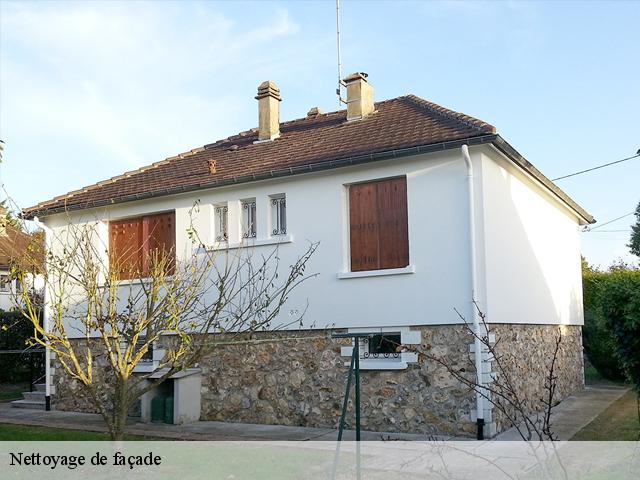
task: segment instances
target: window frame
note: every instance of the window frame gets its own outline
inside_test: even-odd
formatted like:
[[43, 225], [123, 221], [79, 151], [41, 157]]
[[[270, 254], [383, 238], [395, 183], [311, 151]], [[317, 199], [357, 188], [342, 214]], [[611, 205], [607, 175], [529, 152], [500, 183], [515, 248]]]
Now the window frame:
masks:
[[287, 218], [286, 197], [285, 193], [271, 195], [269, 196], [270, 216], [270, 236], [282, 236], [287, 235]]
[[241, 213], [241, 239], [253, 239], [257, 238], [257, 224], [256, 220], [257, 216], [257, 202], [255, 196], [254, 198], [244, 199], [240, 201]]
[[216, 242], [221, 243], [228, 243], [229, 239], [229, 208], [227, 203], [222, 203], [214, 205], [214, 237]]
[[[134, 271], [131, 269], [118, 271], [117, 281], [124, 282], [141, 280], [149, 278], [149, 268], [151, 261], [150, 243], [159, 240], [151, 236], [150, 223], [151, 222], [162, 216], [169, 216], [171, 225], [171, 245], [167, 252], [166, 248], [164, 253], [168, 253], [172, 256], [167, 275], [170, 276], [175, 272], [176, 262], [176, 217], [175, 210], [168, 211], [156, 212], [140, 215], [109, 220], [107, 223], [108, 237], [108, 255], [109, 277], [113, 274], [111, 271], [114, 267], [114, 254], [115, 244], [113, 243], [114, 235], [112, 228], [117, 228], [118, 225], [129, 222], [140, 222], [140, 226], [138, 226], [140, 238], [138, 242], [135, 254], [139, 256], [136, 260], [139, 264], [139, 271]], [[127, 258], [127, 264], [131, 259]]]
[[[413, 273], [414, 269], [410, 261], [409, 225], [408, 206], [408, 184], [406, 175], [387, 177], [346, 184], [347, 211], [346, 215], [348, 256], [346, 263], [348, 270], [343, 276], [345, 278], [402, 273]], [[380, 199], [384, 193], [379, 191], [379, 185], [386, 183], [390, 185], [400, 180], [404, 194], [400, 208], [401, 220], [405, 221], [401, 227], [403, 231], [389, 229], [387, 224], [391, 215], [381, 216]], [[353, 198], [355, 189], [375, 186], [375, 210], [361, 208], [364, 215], [375, 215], [375, 222], [367, 221], [362, 226], [375, 231], [375, 238], [366, 238], [361, 233], [360, 238], [354, 236], [354, 217], [358, 212], [354, 212]], [[367, 245], [370, 249], [372, 244], [376, 244], [375, 266], [356, 268], [354, 260], [354, 244], [358, 240], [371, 243]], [[391, 250], [382, 250], [381, 244], [385, 244], [386, 248], [391, 248], [386, 237], [382, 240], [381, 236], [400, 236], [405, 242], [401, 252], [402, 256], [397, 263], [390, 262], [388, 257]], [[367, 260], [371, 261], [373, 259], [367, 256]], [[366, 244], [363, 250], [367, 250]]]

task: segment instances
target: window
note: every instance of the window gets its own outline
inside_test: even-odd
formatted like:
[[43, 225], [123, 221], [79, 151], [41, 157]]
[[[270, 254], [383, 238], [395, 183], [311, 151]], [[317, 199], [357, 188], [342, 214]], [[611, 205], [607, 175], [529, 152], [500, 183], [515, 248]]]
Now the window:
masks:
[[109, 222], [109, 254], [110, 268], [115, 272], [119, 280], [139, 278], [148, 276], [153, 266], [165, 261], [166, 274], [172, 274], [175, 268], [175, 212], [164, 213]]
[[228, 241], [228, 208], [226, 204], [224, 205], [215, 205], [215, 238], [216, 242], [224, 242]]
[[359, 271], [402, 268], [409, 265], [408, 225], [407, 220], [407, 200], [406, 177], [353, 185], [349, 186], [350, 249], [351, 255], [351, 271]]
[[270, 196], [271, 216], [271, 232], [273, 236], [284, 235], [287, 233], [286, 224], [286, 198], [284, 194]]
[[242, 232], [243, 238], [256, 238], [256, 202], [255, 198], [248, 200], [242, 200]]
[[11, 290], [11, 279], [9, 275], [5, 274], [1, 274], [0, 277], [0, 292], [10, 292]]
[[400, 333], [383, 333], [385, 334], [374, 335], [368, 339], [366, 347], [363, 353], [363, 358], [400, 358], [402, 345]]

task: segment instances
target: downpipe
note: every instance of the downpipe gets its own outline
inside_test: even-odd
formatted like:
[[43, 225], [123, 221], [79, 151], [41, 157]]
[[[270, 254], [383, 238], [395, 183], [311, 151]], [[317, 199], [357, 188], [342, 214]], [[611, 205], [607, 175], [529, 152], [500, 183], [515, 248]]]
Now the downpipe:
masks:
[[477, 274], [476, 267], [477, 265], [475, 213], [474, 175], [472, 162], [469, 154], [468, 145], [464, 144], [461, 148], [462, 155], [467, 168], [467, 186], [469, 217], [469, 234], [470, 256], [471, 286], [471, 305], [474, 334], [474, 360], [476, 372], [476, 379], [477, 389], [476, 393], [477, 431], [477, 440], [484, 440], [484, 399], [481, 392], [484, 384], [483, 380], [482, 363], [481, 321], [479, 312], [477, 306]]
[[[51, 359], [51, 352], [49, 347], [47, 346], [45, 350], [45, 411], [51, 411], [51, 371], [50, 367]], [[43, 323], [43, 328], [45, 332], [49, 333], [50, 309], [50, 295], [48, 285], [45, 281], [44, 290]], [[39, 220], [38, 217], [34, 217], [33, 222], [44, 231], [45, 237], [45, 254], [49, 251], [51, 242], [51, 229]]]

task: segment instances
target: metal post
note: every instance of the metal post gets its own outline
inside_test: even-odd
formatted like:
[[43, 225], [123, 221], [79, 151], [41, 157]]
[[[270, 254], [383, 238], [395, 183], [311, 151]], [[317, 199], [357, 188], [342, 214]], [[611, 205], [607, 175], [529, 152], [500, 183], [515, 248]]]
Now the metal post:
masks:
[[347, 410], [349, 394], [350, 394], [352, 374], [356, 360], [356, 350], [354, 349], [351, 360], [350, 367], [348, 375], [345, 395], [343, 403], [342, 413], [339, 425], [339, 429], [337, 441], [340, 442], [342, 438], [344, 427]]

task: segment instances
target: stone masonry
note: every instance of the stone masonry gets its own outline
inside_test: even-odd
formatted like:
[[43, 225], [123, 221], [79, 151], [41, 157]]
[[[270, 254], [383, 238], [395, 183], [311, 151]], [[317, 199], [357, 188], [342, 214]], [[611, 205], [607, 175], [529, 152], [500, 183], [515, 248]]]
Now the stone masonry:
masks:
[[[336, 427], [340, 416], [348, 369], [347, 358], [341, 356], [341, 349], [350, 341], [330, 339], [330, 332], [320, 331], [259, 333], [254, 338], [261, 340], [275, 340], [246, 345], [229, 345], [221, 347], [201, 362], [202, 376], [202, 420], [319, 427]], [[362, 372], [362, 429], [377, 431], [423, 433], [429, 435], [473, 436], [475, 432], [475, 394], [441, 366], [420, 354], [416, 363], [410, 364], [403, 370], [371, 370]], [[581, 326], [522, 325], [491, 325], [491, 333], [496, 336], [498, 353], [505, 352], [505, 365], [511, 370], [519, 392], [530, 401], [533, 409], [543, 392], [545, 380], [558, 333], [562, 330], [562, 340], [557, 362], [558, 387], [555, 399], [560, 400], [584, 386], [581, 332]], [[440, 325], [412, 328], [421, 332], [421, 344], [415, 346], [418, 352], [446, 359], [449, 366], [472, 378], [475, 373], [469, 349], [474, 340], [464, 325]], [[53, 399], [55, 408], [61, 410], [92, 411], [75, 382], [66, 378], [54, 359], [56, 394]], [[492, 421], [498, 432], [509, 427], [508, 422], [498, 414], [487, 420]], [[354, 405], [350, 401], [347, 421], [353, 426]]]

